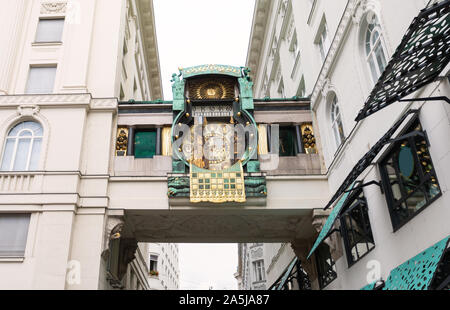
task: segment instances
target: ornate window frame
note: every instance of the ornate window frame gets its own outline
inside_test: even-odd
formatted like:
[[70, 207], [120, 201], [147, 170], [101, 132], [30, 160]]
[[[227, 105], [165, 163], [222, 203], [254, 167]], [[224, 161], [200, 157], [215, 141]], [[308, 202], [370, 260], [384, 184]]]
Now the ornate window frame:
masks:
[[[429, 144], [426, 132], [423, 127], [417, 114], [408, 123], [379, 160], [379, 167], [382, 186], [384, 191], [392, 225], [395, 232], [405, 225], [443, 195], [431, 156], [429, 149]], [[400, 212], [405, 211], [405, 206], [409, 214], [410, 211], [407, 205], [407, 201], [417, 199], [414, 195], [421, 191], [424, 195], [424, 203], [418, 207], [419, 203], [416, 206], [414, 212], [402, 218]], [[412, 165], [400, 167], [400, 163], [393, 163], [396, 179], [390, 180], [387, 168], [388, 162], [395, 156], [402, 157], [405, 163], [408, 158]], [[412, 174], [416, 173], [418, 180], [412, 181], [411, 177], [403, 177], [408, 172]], [[397, 184], [397, 196], [401, 195], [397, 200], [393, 191], [392, 186]], [[422, 168], [424, 158], [429, 161], [429, 166]], [[401, 153], [403, 147], [410, 148], [410, 154], [406, 152]], [[437, 188], [439, 192], [434, 192], [431, 194], [432, 187]], [[418, 139], [421, 139], [421, 149], [418, 148]], [[415, 127], [418, 123], [420, 130]], [[423, 169], [429, 169], [429, 171], [424, 171]], [[427, 185], [430, 187], [427, 192]], [[408, 188], [409, 182], [411, 184]]]
[[[362, 189], [360, 189], [353, 193], [347, 200], [340, 217], [341, 231], [341, 235], [344, 242], [345, 249], [347, 256], [347, 260], [349, 268], [358, 262], [375, 248], [375, 243], [368, 212], [368, 205]], [[358, 245], [365, 243], [365, 248], [359, 250]], [[356, 220], [351, 215], [360, 215]], [[356, 236], [355, 231], [359, 229], [359, 236]], [[372, 237], [373, 244], [367, 241]], [[352, 249], [356, 249], [353, 252]]]
[[[11, 116], [3, 122], [0, 128], [0, 163], [2, 163], [6, 144], [6, 140], [10, 131], [17, 125], [23, 122], [29, 121], [38, 123], [42, 126], [43, 134], [41, 138], [41, 146], [38, 164], [37, 169], [32, 171], [40, 171], [44, 170], [45, 165], [47, 156], [48, 147], [48, 143], [50, 135], [50, 128], [48, 120], [41, 114], [38, 106], [34, 105], [23, 105], [18, 107], [17, 113]], [[4, 172], [17, 172], [15, 171], [7, 170], [9, 171]], [[24, 171], [30, 171], [29, 169]]]
[[[346, 137], [345, 136], [345, 132], [343, 123], [343, 119], [340, 107], [337, 93], [335, 91], [331, 91], [326, 95], [327, 109], [327, 113], [331, 131], [332, 132], [331, 137], [332, 142], [334, 146], [333, 150], [336, 152], [342, 146], [345, 141]], [[339, 128], [342, 132], [342, 136], [340, 133]]]

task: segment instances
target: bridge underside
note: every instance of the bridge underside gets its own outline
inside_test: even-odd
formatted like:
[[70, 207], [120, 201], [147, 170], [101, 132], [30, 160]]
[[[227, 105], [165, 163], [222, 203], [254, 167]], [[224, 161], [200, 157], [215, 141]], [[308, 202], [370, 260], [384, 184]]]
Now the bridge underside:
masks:
[[298, 238], [306, 239], [314, 235], [311, 221], [312, 209], [285, 209], [269, 210], [260, 208], [254, 209], [242, 209], [238, 208], [228, 209], [220, 208], [216, 209], [208, 208], [191, 209], [187, 210], [126, 210], [125, 214], [126, 224], [133, 232], [134, 237], [140, 242], [187, 243], [217, 243], [288, 242]]

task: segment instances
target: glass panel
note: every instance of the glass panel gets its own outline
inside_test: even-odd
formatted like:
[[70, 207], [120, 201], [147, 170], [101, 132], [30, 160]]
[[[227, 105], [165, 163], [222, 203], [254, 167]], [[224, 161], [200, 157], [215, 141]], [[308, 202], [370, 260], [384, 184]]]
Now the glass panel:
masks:
[[13, 154], [14, 148], [14, 146], [16, 139], [7, 139], [6, 142], [4, 151], [3, 156], [1, 168], [2, 171], [9, 171]]
[[54, 88], [54, 84], [56, 72], [56, 67], [30, 67], [29, 75], [26, 90], [26, 94], [30, 94], [52, 93]]
[[383, 72], [387, 64], [385, 55], [382, 47], [381, 42], [379, 42], [375, 49], [375, 53], [378, 65], [378, 67], [380, 74]]
[[378, 30], [377, 30], [373, 31], [373, 32], [371, 36], [371, 45], [374, 46], [375, 46], [376, 43], [380, 35], [379, 34]]
[[372, 76], [372, 78], [375, 84], [378, 81], [379, 75], [378, 71], [377, 71], [375, 63], [373, 57], [373, 55], [371, 55], [368, 60]]
[[62, 35], [64, 23], [64, 19], [40, 19], [38, 25], [36, 35], [36, 42], [58, 42], [62, 40]]
[[38, 139], [34, 139], [33, 144], [30, 161], [30, 165], [28, 170], [38, 170], [40, 156], [40, 152], [42, 140], [39, 137]]
[[153, 158], [156, 154], [156, 131], [137, 131], [135, 135], [135, 158]]
[[27, 163], [29, 152], [30, 147], [31, 139], [25, 139], [21, 138], [23, 139], [18, 139], [18, 143], [16, 152], [15, 157], [13, 170], [16, 171], [23, 171], [27, 169]]
[[19, 136], [22, 137], [28, 136], [32, 136], [34, 134], [29, 130], [24, 130], [20, 132]]
[[9, 136], [17, 136], [21, 130], [25, 128], [25, 123], [27, 122], [23, 122], [16, 125], [16, 126], [12, 128], [8, 135]]
[[24, 255], [27, 238], [29, 224], [30, 218], [30, 214], [2, 214], [0, 217], [0, 256], [22, 256]]
[[[397, 143], [382, 164], [383, 169], [380, 169], [384, 175], [387, 172], [390, 183], [390, 187], [391, 195], [386, 195], [387, 198], [392, 197], [393, 201], [388, 201], [392, 217], [394, 228], [397, 228], [404, 223], [420, 210], [424, 208], [430, 204], [432, 200], [441, 194], [441, 192], [428, 149], [427, 142], [421, 135], [417, 134], [404, 140], [403, 142]], [[416, 120], [404, 134], [416, 132], [420, 132], [422, 129], [418, 120]]]
[[279, 132], [279, 156], [296, 156], [296, 134], [294, 130], [294, 127], [280, 127]]
[[25, 122], [25, 127], [28, 128], [33, 131], [34, 135], [37, 136], [41, 136], [43, 135], [43, 131], [42, 127], [39, 123], [35, 122]]

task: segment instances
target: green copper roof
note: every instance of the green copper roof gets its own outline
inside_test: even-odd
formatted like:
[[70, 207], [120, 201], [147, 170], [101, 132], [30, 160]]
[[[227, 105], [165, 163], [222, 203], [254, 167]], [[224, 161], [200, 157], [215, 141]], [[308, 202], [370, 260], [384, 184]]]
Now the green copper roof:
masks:
[[388, 278], [385, 283], [383, 290], [427, 290], [430, 285], [437, 268], [441, 260], [442, 255], [447, 248], [449, 241], [450, 235], [439, 242], [392, 270]]
[[[313, 246], [307, 258], [309, 259], [310, 257], [323, 240], [326, 238], [333, 225], [338, 217], [350, 192], [346, 192], [348, 193], [344, 193], [330, 214]], [[350, 189], [354, 187], [355, 182], [348, 188]]]

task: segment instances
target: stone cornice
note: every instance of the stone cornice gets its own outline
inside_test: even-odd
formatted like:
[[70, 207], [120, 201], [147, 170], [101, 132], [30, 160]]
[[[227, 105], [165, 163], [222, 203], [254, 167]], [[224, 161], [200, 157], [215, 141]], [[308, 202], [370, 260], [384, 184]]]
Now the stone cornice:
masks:
[[256, 80], [258, 76], [258, 72], [260, 61], [261, 55], [263, 52], [264, 43], [266, 34], [270, 10], [272, 6], [274, 1], [266, 0], [256, 0], [251, 31], [246, 64], [251, 70], [252, 79]]
[[10, 95], [0, 96], [0, 109], [3, 108], [34, 107], [56, 107], [60, 108], [65, 107], [84, 107], [90, 110], [107, 110], [115, 112], [117, 109], [118, 103], [116, 98], [92, 98], [90, 94], [44, 94], [40, 95]]
[[321, 93], [323, 88], [328, 84], [328, 76], [337, 55], [342, 46], [346, 33], [353, 21], [353, 15], [355, 10], [358, 6], [361, 0], [348, 0], [348, 2], [337, 30], [330, 48], [315, 85], [311, 97], [311, 109], [315, 110], [318, 98]]
[[153, 0], [137, 0], [139, 15], [140, 19], [146, 57], [145, 58], [151, 91], [151, 100], [163, 99], [161, 76], [158, 47], [157, 42], [153, 4]]

